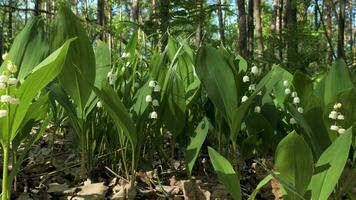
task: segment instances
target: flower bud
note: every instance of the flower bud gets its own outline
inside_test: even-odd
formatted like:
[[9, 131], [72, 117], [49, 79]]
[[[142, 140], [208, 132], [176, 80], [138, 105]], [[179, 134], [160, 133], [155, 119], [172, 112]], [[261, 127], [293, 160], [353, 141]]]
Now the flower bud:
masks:
[[291, 94], [292, 97], [297, 97], [297, 92], [292, 92], [292, 96]]
[[158, 100], [155, 99], [152, 101], [152, 105], [155, 106], [159, 106], [159, 104]]
[[341, 114], [337, 116], [337, 119], [340, 120], [344, 120], [344, 118], [345, 120], [344, 115], [341, 115]]
[[98, 101], [96, 105], [96, 107], [101, 108], [103, 107], [102, 102], [100, 101]]
[[291, 90], [288, 88], [285, 89], [285, 94], [287, 95], [291, 93]]
[[249, 91], [254, 91], [256, 86], [255, 84], [251, 84], [250, 86], [249, 84]]
[[16, 63], [11, 62], [13, 61], [8, 61], [7, 65], [7, 69], [12, 73], [13, 73], [17, 72], [17, 68], [15, 64]]
[[289, 123], [292, 125], [297, 123], [295, 119], [294, 118], [290, 118]]
[[2, 56], [2, 59], [5, 61], [9, 59], [9, 55], [6, 51]]
[[297, 109], [299, 113], [303, 113], [304, 111], [305, 110], [301, 107], [298, 107]]
[[1, 83], [0, 81], [0, 89], [5, 89], [6, 88], [6, 84], [5, 83]]
[[12, 85], [16, 85], [18, 83], [18, 79], [16, 78], [9, 78], [8, 80], [8, 84]]
[[337, 113], [336, 111], [331, 111], [328, 117], [331, 119], [335, 119], [333, 120], [337, 119], [338, 114]]
[[154, 92], [160, 92], [160, 88], [161, 89], [159, 85], [157, 84], [154, 88]]
[[8, 76], [4, 75], [0, 75], [0, 83], [7, 83], [8, 81]]

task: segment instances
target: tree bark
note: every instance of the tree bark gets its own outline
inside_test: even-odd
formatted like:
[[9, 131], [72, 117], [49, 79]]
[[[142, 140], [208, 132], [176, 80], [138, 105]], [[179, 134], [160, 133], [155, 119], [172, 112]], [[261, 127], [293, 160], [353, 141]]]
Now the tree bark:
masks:
[[345, 0], [339, 0], [339, 13], [338, 30], [338, 38], [337, 53], [337, 57], [340, 58], [345, 59], [344, 42], [345, 24]]
[[139, 0], [132, 0], [132, 21], [136, 23], [139, 23]]
[[105, 23], [104, 9], [105, 3], [104, 5], [104, 0], [97, 0], [97, 23], [100, 27], [101, 30], [100, 31], [99, 37], [103, 42], [104, 38], [104, 32], [103, 27]]
[[257, 49], [257, 53], [259, 58], [263, 57], [263, 48], [264, 50], [263, 43], [263, 38], [261, 14], [261, 0], [254, 0], [254, 14], [256, 30], [256, 37]]
[[39, 12], [41, 8], [41, 2], [42, 4], [41, 0], [35, 0], [35, 4], [34, 9], [35, 10], [34, 13], [35, 16], [39, 16], [40, 14], [40, 12]]
[[351, 0], [349, 0], [349, 7], [348, 5], [349, 11], [349, 42], [350, 52], [353, 52], [353, 1]]
[[[327, 33], [326, 33], [328, 38], [330, 38], [330, 42], [332, 42], [332, 11], [332, 3], [331, 1], [333, 0], [327, 0], [326, 4], [327, 8], [326, 17], [327, 17]], [[333, 59], [333, 47], [329, 43], [330, 49], [328, 55], [328, 59], [329, 63], [332, 63]]]
[[161, 50], [163, 51], [165, 47], [167, 44], [168, 38], [166, 33], [168, 29], [169, 25], [170, 13], [170, 0], [162, 0], [164, 1], [159, 1], [159, 5], [160, 21], [160, 31], [162, 36], [161, 39]]
[[238, 13], [238, 31], [239, 31], [237, 43], [237, 48], [239, 53], [242, 57], [247, 58], [247, 38], [246, 21], [245, 2], [245, 0], [236, 0], [236, 2]]
[[286, 40], [287, 44], [287, 60], [289, 68], [294, 69], [299, 67], [298, 64], [298, 59], [299, 59], [297, 55], [298, 53], [298, 42], [295, 36], [297, 33], [297, 13], [296, 0], [287, 0], [286, 3], [286, 20], [287, 36]]
[[217, 15], [218, 13], [219, 29], [220, 39], [223, 45], [225, 44], [225, 26], [223, 18], [222, 9], [222, 5], [221, 0], [217, 0], [217, 6], [218, 10]]
[[12, 13], [13, 11], [12, 6], [13, 8], [12, 1], [13, 0], [9, 0], [9, 6], [10, 8], [8, 14], [8, 36], [7, 34], [8, 38], [10, 38], [11, 40], [12, 36], [13, 27], [12, 24], [13, 22], [12, 17], [13, 13]]
[[252, 60], [253, 60], [253, 56], [254, 40], [254, 0], [249, 0], [248, 5], [248, 28], [247, 32], [248, 38], [247, 36], [248, 50], [248, 57]]
[[203, 0], [196, 0], [197, 12], [197, 20], [198, 22], [196, 30], [195, 39], [195, 45], [197, 48], [200, 47], [203, 33], [203, 17], [204, 19], [203, 12]]

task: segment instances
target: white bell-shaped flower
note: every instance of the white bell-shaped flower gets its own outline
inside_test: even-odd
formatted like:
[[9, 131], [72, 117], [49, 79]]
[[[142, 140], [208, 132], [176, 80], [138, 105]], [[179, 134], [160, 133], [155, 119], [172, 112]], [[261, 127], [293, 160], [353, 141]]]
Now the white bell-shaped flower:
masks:
[[286, 95], [290, 94], [291, 92], [292, 91], [288, 88], [286, 88], [284, 92], [285, 92]]
[[292, 125], [297, 123], [295, 119], [294, 118], [290, 118], [289, 123]]
[[259, 68], [257, 66], [253, 66], [251, 69], [252, 74], [257, 75], [259, 74]]
[[335, 125], [331, 125], [330, 128], [330, 130], [334, 131], [338, 131], [339, 129], [339, 127]]
[[247, 101], [248, 99], [248, 97], [247, 96], [243, 96], [241, 100], [242, 103]]
[[335, 119], [333, 120], [337, 119], [338, 113], [337, 112], [333, 110], [334, 111], [331, 111], [328, 117], [331, 119]]
[[299, 113], [303, 113], [304, 111], [305, 110], [301, 107], [298, 107], [297, 109]]
[[338, 121], [339, 120], [344, 120], [345, 119], [344, 115], [340, 114], [337, 116]]
[[342, 128], [339, 128], [338, 131], [339, 134], [341, 134], [345, 133], [346, 130]]
[[289, 85], [289, 83], [286, 79], [285, 81], [284, 79], [283, 84], [284, 87], [288, 87]]
[[96, 105], [96, 107], [101, 108], [103, 107], [103, 105], [101, 101], [98, 101]]
[[292, 96], [291, 94], [292, 97], [297, 97], [297, 92], [292, 92]]
[[148, 86], [152, 88], [154, 88], [156, 85], [155, 81], [151, 80], [151, 82], [150, 80]]
[[1, 95], [0, 100], [2, 103], [9, 103], [12, 98], [11, 96], [7, 95]]
[[159, 103], [157, 99], [155, 99], [152, 101], [152, 105], [156, 107], [157, 106], [159, 106]]
[[154, 92], [160, 92], [161, 88], [158, 84], [154, 87]]
[[293, 100], [294, 105], [295, 104], [299, 104], [300, 102], [300, 98], [298, 97], [294, 97]]
[[11, 61], [8, 61], [7, 64], [7, 69], [12, 73], [13, 73], [17, 72], [17, 66], [15, 65], [16, 64]]
[[5, 83], [1, 83], [0, 81], [0, 89], [5, 89], [6, 88], [6, 84]]
[[151, 95], [147, 95], [145, 99], [146, 102], [152, 102], [152, 96]]
[[254, 91], [256, 87], [256, 85], [255, 84], [251, 84], [250, 86], [249, 84], [249, 91]]
[[0, 75], [0, 83], [7, 83], [9, 78], [7, 77], [9, 76], [4, 75]]
[[157, 112], [154, 111], [150, 113], [150, 118], [153, 119], [157, 119], [158, 115]]
[[244, 75], [242, 81], [245, 83], [250, 81], [250, 80], [249, 76], [245, 75], [245, 77]]
[[8, 84], [12, 85], [16, 85], [18, 83], [18, 79], [16, 78], [9, 78], [8, 80]]
[[2, 110], [4, 109], [0, 110], [0, 118], [6, 117], [8, 115], [8, 111], [6, 110]]
[[9, 55], [6, 51], [2, 56], [2, 60], [6, 61], [7, 60], [9, 59]]
[[259, 106], [255, 106], [254, 111], [256, 113], [260, 113], [261, 111], [261, 107]]

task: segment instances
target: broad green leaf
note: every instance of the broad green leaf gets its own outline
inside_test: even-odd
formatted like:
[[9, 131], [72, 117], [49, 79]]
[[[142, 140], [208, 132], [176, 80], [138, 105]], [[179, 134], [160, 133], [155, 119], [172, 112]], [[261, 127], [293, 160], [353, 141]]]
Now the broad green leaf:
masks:
[[241, 200], [242, 198], [240, 183], [238, 176], [234, 170], [232, 166], [229, 161], [212, 148], [208, 146], [208, 151], [210, 159], [215, 171], [218, 175], [220, 181], [223, 183], [227, 190], [232, 196], [235, 200]]
[[69, 50], [67, 59], [59, 76], [59, 79], [66, 93], [71, 96], [78, 108], [78, 115], [82, 117], [84, 109], [92, 91], [90, 84], [94, 84], [95, 80], [95, 58], [92, 46], [85, 30], [79, 19], [74, 15], [69, 7], [62, 5], [54, 21], [51, 37], [51, 50], [58, 48], [67, 38], [78, 37], [77, 41], [74, 41]]
[[137, 144], [137, 135], [136, 128], [133, 122], [129, 113], [117, 94], [114, 89], [107, 85], [106, 85], [100, 90], [94, 86], [93, 89], [104, 106], [104, 107], [110, 116], [113, 120], [118, 130], [122, 129], [124, 133], [127, 137], [133, 146], [134, 148]]
[[20, 100], [20, 105], [12, 105], [10, 114], [11, 124], [11, 130], [8, 131], [11, 133], [11, 140], [15, 137], [22, 122], [32, 102], [32, 101], [39, 92], [42, 89], [54, 79], [61, 71], [66, 58], [67, 52], [69, 47], [71, 43], [74, 39], [70, 39], [63, 44], [64, 45], [54, 52], [38, 65], [37, 65], [21, 85], [16, 92], [17, 96]]
[[270, 181], [272, 180], [273, 176], [269, 174], [269, 175], [264, 178], [260, 181], [255, 189], [248, 199], [249, 200], [254, 200], [256, 196], [260, 190], [261, 189]]
[[209, 122], [207, 118], [203, 118], [203, 119], [196, 128], [194, 132], [194, 136], [191, 137], [191, 140], [186, 150], [185, 161], [187, 164], [187, 168], [189, 175], [190, 176], [192, 172], [194, 165], [199, 153], [202, 146], [208, 133], [209, 129]]
[[[279, 177], [294, 186], [294, 187], [299, 194], [303, 195], [306, 191], [313, 174], [313, 156], [311, 151], [309, 147], [301, 136], [294, 132], [292, 132], [285, 137], [278, 145], [276, 151], [275, 160], [275, 164], [276, 170], [280, 173]], [[286, 199], [301, 199], [292, 192], [287, 190], [288, 195], [287, 195]]]
[[344, 91], [353, 87], [352, 78], [351, 80], [350, 74], [346, 65], [344, 61], [340, 59], [334, 62], [330, 70], [325, 78], [325, 81], [322, 81], [318, 84], [324, 84], [324, 86], [316, 86], [322, 90], [320, 94], [318, 95], [322, 95], [321, 97], [324, 101], [324, 105], [327, 105], [334, 102], [335, 101], [337, 96], [340, 92]]
[[44, 30], [44, 20], [40, 17], [35, 17], [30, 20], [18, 35], [16, 36], [14, 41], [9, 52], [10, 58], [18, 67], [18, 73], [17, 78], [22, 81], [32, 70], [35, 66], [39, 64], [48, 54], [48, 50], [49, 48], [48, 44]]
[[347, 160], [352, 140], [352, 128], [349, 128], [346, 132], [340, 135], [322, 154], [317, 162], [315, 166], [315, 172], [312, 178], [311, 184], [310, 186], [312, 190], [312, 199], [327, 200], [333, 191], [341, 175]]
[[205, 88], [209, 97], [218, 110], [222, 112], [229, 123], [233, 120], [234, 113], [237, 108], [238, 104], [236, 84], [234, 74], [228, 61], [226, 61], [220, 51], [210, 46], [206, 46], [199, 49], [197, 54], [196, 63], [196, 72], [198, 76]]

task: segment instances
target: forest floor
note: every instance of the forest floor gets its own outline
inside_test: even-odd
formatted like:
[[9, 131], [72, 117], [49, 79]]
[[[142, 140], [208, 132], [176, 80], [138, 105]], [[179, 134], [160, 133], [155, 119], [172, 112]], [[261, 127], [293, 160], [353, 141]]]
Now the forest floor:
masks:
[[[176, 161], [175, 169], [172, 169], [161, 160], [157, 160], [158, 165], [150, 170], [141, 170], [137, 171], [135, 186], [132, 187], [124, 178], [117, 174], [102, 162], [97, 165], [93, 173], [93, 178], [85, 181], [80, 181], [80, 162], [78, 152], [74, 150], [73, 144], [75, 133], [70, 131], [65, 134], [56, 134], [54, 141], [53, 138], [53, 132], [49, 128], [40, 141], [33, 147], [24, 161], [20, 170], [14, 182], [12, 199], [25, 200], [67, 199], [80, 200], [121, 199], [148, 199], [172, 199], [176, 200], [181, 199], [201, 200], [206, 199], [232, 199], [224, 187], [219, 181], [210, 164], [206, 159], [208, 156], [207, 152], [202, 152], [197, 160], [193, 175], [193, 181], [189, 181], [186, 175], [183, 161]], [[251, 160], [246, 162], [244, 167], [241, 171], [241, 186], [243, 195], [243, 199], [247, 199], [259, 182], [267, 173]], [[279, 194], [278, 184], [272, 181], [269, 185], [262, 189], [255, 199], [275, 199]]]

